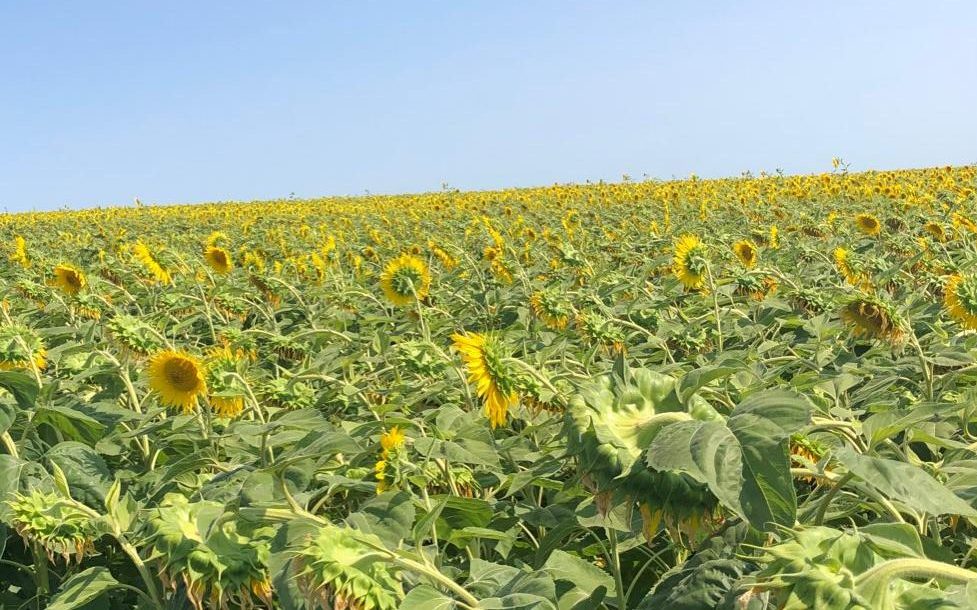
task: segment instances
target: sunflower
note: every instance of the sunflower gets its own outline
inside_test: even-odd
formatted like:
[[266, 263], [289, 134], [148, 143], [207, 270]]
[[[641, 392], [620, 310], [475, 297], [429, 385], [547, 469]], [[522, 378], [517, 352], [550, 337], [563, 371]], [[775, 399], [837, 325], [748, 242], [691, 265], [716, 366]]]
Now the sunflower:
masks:
[[453, 345], [460, 354], [466, 366], [469, 382], [476, 386], [477, 395], [484, 400], [486, 412], [493, 429], [505, 423], [508, 411], [518, 403], [518, 395], [515, 389], [515, 377], [505, 362], [502, 345], [494, 335], [477, 333], [463, 334], [452, 335]]
[[870, 288], [870, 282], [860, 267], [860, 263], [855, 259], [850, 251], [843, 247], [838, 247], [834, 250], [833, 255], [836, 267], [848, 284], [866, 289]]
[[881, 223], [877, 217], [871, 214], [865, 213], [856, 214], [855, 221], [855, 225], [857, 229], [865, 235], [874, 236], [878, 235], [881, 231]]
[[387, 299], [397, 306], [409, 306], [417, 300], [424, 299], [428, 294], [431, 281], [431, 276], [424, 261], [417, 257], [409, 254], [404, 254], [389, 262], [380, 277], [380, 286]]
[[696, 236], [687, 234], [680, 237], [674, 247], [673, 272], [686, 288], [696, 290], [704, 286], [708, 262], [705, 256], [705, 246]]
[[25, 269], [30, 267], [30, 261], [28, 257], [26, 242], [22, 236], [16, 235], [14, 238], [14, 242], [13, 251], [9, 257], [9, 260], [18, 264]]
[[232, 259], [230, 253], [226, 250], [218, 246], [210, 245], [205, 248], [204, 255], [204, 259], [208, 265], [216, 272], [220, 274], [226, 274], [230, 272], [233, 267]]
[[8, 326], [0, 326], [0, 370], [25, 369], [33, 366], [40, 370], [46, 367], [46, 350], [39, 335], [29, 328], [18, 325], [10, 325]]
[[747, 269], [752, 269], [757, 263], [758, 253], [756, 244], [750, 240], [743, 239], [734, 243], [732, 247], [733, 252], [740, 261]]
[[141, 242], [136, 242], [131, 249], [133, 256], [156, 281], [163, 284], [170, 284], [172, 280], [171, 274], [160, 264], [146, 245]]
[[860, 295], [850, 299], [842, 308], [840, 314], [841, 318], [853, 327], [853, 334], [858, 337], [864, 337], [887, 341], [892, 344], [899, 344], [904, 335], [904, 325], [892, 306], [876, 298], [866, 295]]
[[566, 328], [572, 312], [572, 307], [567, 301], [551, 291], [536, 291], [530, 298], [530, 308], [533, 314], [549, 328], [553, 330], [561, 330]]
[[155, 355], [150, 359], [148, 367], [149, 386], [159, 393], [161, 402], [166, 406], [181, 407], [184, 413], [191, 413], [197, 402], [197, 397], [207, 391], [204, 368], [200, 361], [187, 353], [170, 350], [166, 350]]
[[947, 238], [944, 228], [938, 222], [928, 222], [924, 224], [923, 229], [931, 238], [940, 243], [945, 242]]
[[977, 223], [962, 213], [954, 212], [952, 215], [952, 225], [959, 231], [963, 229], [971, 233], [977, 233]]
[[404, 446], [405, 440], [405, 436], [398, 426], [394, 426], [389, 430], [384, 432], [380, 437], [380, 441], [383, 457], [386, 458], [391, 452]]
[[946, 285], [944, 293], [944, 304], [949, 314], [964, 327], [971, 330], [977, 330], [977, 276], [966, 276], [957, 274], [950, 277]]
[[61, 264], [54, 267], [54, 279], [52, 284], [57, 287], [66, 294], [71, 296], [76, 295], [84, 288], [87, 282], [83, 273], [75, 267], [65, 264]]
[[206, 355], [206, 382], [209, 402], [219, 417], [234, 418], [241, 414], [244, 409], [246, 390], [242, 383], [239, 371], [243, 366], [247, 357], [243, 350], [232, 350], [228, 345], [211, 348]]

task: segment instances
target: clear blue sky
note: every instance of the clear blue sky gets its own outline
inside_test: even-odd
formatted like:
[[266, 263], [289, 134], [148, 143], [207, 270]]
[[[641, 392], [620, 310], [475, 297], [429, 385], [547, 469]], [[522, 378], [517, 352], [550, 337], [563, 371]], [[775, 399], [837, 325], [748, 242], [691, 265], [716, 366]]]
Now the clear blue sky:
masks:
[[834, 154], [850, 160], [856, 169], [977, 163], [977, 1], [917, 1], [811, 2], [445, 1], [379, 2], [62, 0], [0, 0], [0, 209], [17, 210], [116, 204], [217, 200], [435, 190], [444, 182], [466, 189], [643, 176], [730, 175], [746, 170], [805, 172], [825, 170]]

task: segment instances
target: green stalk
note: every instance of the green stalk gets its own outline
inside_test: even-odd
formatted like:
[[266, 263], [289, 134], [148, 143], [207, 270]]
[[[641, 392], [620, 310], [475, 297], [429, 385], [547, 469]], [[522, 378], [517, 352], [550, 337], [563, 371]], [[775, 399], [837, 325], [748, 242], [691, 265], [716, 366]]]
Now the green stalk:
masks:
[[857, 587], [872, 579], [879, 578], [886, 582], [899, 578], [939, 579], [956, 583], [966, 583], [977, 579], [977, 572], [958, 567], [951, 564], [927, 559], [913, 558], [900, 558], [886, 561], [877, 565], [858, 576], [855, 582]]

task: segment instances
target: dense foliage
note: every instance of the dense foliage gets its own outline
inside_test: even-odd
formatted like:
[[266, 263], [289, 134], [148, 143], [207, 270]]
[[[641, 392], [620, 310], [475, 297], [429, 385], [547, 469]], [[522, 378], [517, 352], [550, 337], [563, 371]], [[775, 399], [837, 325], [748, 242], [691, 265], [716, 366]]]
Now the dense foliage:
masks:
[[502, 191], [107, 209], [0, 216], [0, 480], [0, 608], [54, 608], [503, 609], [977, 609], [977, 168], [967, 167], [852, 174], [837, 160], [834, 171], [819, 175], [572, 185]]

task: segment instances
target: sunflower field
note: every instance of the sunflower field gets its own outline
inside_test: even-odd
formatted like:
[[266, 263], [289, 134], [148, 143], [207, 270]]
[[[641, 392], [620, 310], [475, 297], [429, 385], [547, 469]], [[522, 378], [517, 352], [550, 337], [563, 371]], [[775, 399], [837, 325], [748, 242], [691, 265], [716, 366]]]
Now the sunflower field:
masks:
[[560, 185], [540, 188], [177, 206], [147, 206], [1, 215], [0, 231], [0, 609], [569, 610], [977, 609], [977, 166], [852, 173], [837, 159], [833, 171], [819, 174]]

